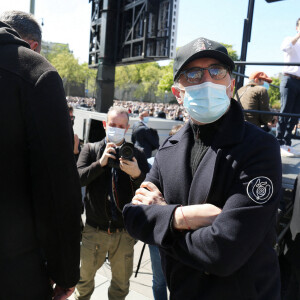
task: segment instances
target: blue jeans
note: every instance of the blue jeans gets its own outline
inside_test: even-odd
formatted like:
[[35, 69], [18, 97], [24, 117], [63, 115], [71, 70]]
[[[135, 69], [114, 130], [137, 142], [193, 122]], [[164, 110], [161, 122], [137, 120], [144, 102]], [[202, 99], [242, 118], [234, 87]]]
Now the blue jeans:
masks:
[[[281, 102], [281, 108], [280, 113], [289, 113], [300, 114], [300, 80], [293, 78], [289, 76], [283, 76], [280, 84]], [[291, 146], [292, 131], [298, 122], [298, 117], [284, 117], [280, 116], [278, 120], [277, 129], [277, 133], [276, 137], [280, 145], [286, 145]]]
[[154, 297], [155, 300], [167, 300], [167, 289], [165, 280], [161, 265], [161, 260], [159, 251], [157, 246], [152, 245], [148, 245], [149, 247], [153, 276], [153, 284], [152, 288]]

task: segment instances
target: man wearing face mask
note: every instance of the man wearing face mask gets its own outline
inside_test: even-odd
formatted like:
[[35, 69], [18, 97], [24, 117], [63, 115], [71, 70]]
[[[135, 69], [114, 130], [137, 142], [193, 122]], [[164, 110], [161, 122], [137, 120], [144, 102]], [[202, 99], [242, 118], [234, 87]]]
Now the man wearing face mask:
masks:
[[179, 104], [183, 104], [189, 115], [190, 119], [181, 130], [171, 137], [160, 147], [151, 170], [130, 204], [126, 205], [123, 211], [126, 228], [132, 236], [147, 243], [159, 245], [163, 269], [170, 292], [170, 299], [205, 300], [280, 299], [280, 278], [277, 257], [274, 247], [276, 240], [276, 219], [281, 190], [281, 166], [279, 145], [275, 138], [245, 121], [240, 105], [232, 97], [235, 82], [231, 77], [234, 64], [223, 45], [205, 38], [199, 38], [180, 48], [177, 52], [174, 62], [174, 83], [172, 90]]
[[[269, 84], [273, 81], [263, 72], [259, 72], [255, 71], [249, 76], [249, 80], [248, 84], [238, 90], [234, 98], [242, 105], [243, 109], [248, 110], [253, 110], [270, 111], [269, 104], [269, 98], [268, 94]], [[262, 127], [265, 131], [269, 131], [268, 127], [268, 123], [272, 121], [272, 115], [265, 114], [249, 113], [245, 113], [245, 120], [259, 127]]]
[[[122, 215], [123, 206], [130, 202], [136, 190], [144, 179], [148, 169], [148, 164], [145, 156], [141, 149], [134, 147], [134, 156], [131, 161], [123, 158], [116, 158], [117, 148], [123, 144], [125, 135], [129, 127], [129, 116], [126, 108], [116, 106], [109, 109], [107, 117], [107, 122], [103, 122], [106, 133], [106, 137], [99, 142], [85, 145], [80, 154], [77, 164], [81, 185], [86, 187], [86, 223], [82, 235], [81, 258], [80, 280], [76, 288], [75, 299], [85, 300], [90, 299], [94, 289], [94, 277], [97, 271], [105, 261], [106, 255], [108, 253], [112, 274], [112, 278], [108, 293], [108, 300], [123, 300], [129, 292], [129, 279], [133, 270], [133, 249], [135, 241], [125, 230]], [[119, 167], [111, 167], [109, 160], [119, 160]]]
[[159, 138], [157, 132], [155, 133], [154, 129], [152, 129], [147, 126], [149, 119], [149, 110], [145, 110], [139, 114], [139, 117], [140, 121], [136, 122], [133, 126], [131, 139], [132, 143], [139, 147], [143, 148], [145, 154], [147, 158], [150, 158], [152, 154], [152, 151], [159, 148]]

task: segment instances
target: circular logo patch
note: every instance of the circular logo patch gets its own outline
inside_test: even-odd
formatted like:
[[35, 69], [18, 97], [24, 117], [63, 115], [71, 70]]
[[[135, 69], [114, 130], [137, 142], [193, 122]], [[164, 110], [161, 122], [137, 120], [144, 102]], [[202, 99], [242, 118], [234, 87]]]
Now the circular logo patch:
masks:
[[263, 204], [267, 202], [271, 197], [273, 193], [273, 186], [272, 182], [269, 178], [261, 176], [262, 177], [257, 177], [253, 179], [248, 183], [247, 188], [247, 193], [250, 198], [255, 202], [259, 204]]

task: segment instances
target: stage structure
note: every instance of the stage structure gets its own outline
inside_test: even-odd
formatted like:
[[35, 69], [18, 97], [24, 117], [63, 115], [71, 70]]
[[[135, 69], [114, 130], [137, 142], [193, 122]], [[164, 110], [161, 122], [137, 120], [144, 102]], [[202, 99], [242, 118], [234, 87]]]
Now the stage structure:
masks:
[[100, 112], [106, 112], [113, 102], [115, 69], [115, 65], [122, 65], [142, 63], [174, 58], [176, 50], [176, 43], [177, 21], [179, 0], [90, 0], [92, 3], [92, 12], [90, 32], [89, 61], [89, 67], [98, 69], [97, 76], [97, 87], [96, 110]]

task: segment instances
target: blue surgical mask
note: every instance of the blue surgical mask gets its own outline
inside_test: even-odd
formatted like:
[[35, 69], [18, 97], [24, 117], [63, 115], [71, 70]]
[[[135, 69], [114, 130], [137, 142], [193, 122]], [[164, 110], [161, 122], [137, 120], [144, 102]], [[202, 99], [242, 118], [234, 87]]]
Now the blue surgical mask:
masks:
[[149, 117], [144, 117], [143, 120], [144, 123], [148, 123], [149, 119]]
[[268, 91], [269, 87], [269, 83], [265, 81], [264, 80], [263, 87], [265, 87]]
[[118, 144], [123, 141], [125, 134], [125, 129], [114, 127], [107, 126], [106, 133], [106, 134], [108, 141], [113, 143]]
[[227, 86], [211, 83], [213, 82], [206, 82], [201, 84], [185, 87], [184, 106], [191, 118], [201, 123], [213, 123], [224, 115], [228, 108], [230, 104], [230, 100], [226, 93], [226, 90], [231, 84]]

